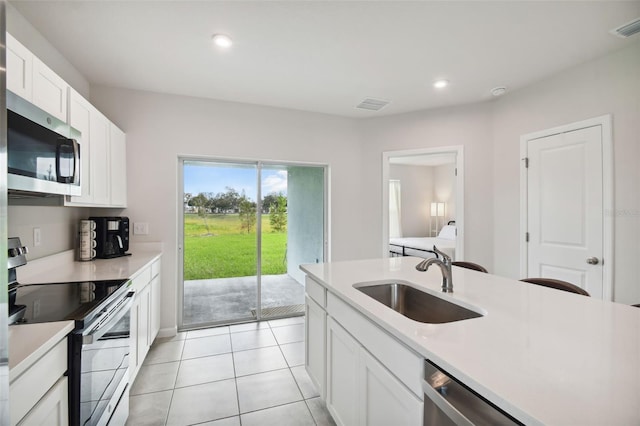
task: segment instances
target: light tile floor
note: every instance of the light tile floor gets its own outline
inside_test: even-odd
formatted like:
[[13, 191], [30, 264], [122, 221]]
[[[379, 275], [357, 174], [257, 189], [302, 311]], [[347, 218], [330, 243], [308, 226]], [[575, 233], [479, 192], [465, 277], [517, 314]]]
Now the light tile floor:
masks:
[[189, 331], [168, 339], [157, 339], [144, 362], [131, 389], [129, 426], [154, 425], [193, 425], [226, 426], [276, 425], [280, 426], [335, 425], [307, 374], [304, 365], [304, 316], [283, 319]]

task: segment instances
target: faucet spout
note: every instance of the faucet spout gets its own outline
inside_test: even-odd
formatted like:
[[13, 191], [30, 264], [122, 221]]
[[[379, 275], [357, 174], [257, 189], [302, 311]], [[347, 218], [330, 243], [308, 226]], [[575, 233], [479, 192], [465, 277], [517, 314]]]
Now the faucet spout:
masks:
[[452, 261], [450, 257], [441, 251], [434, 245], [433, 249], [436, 255], [442, 256], [443, 260], [437, 258], [430, 258], [422, 261], [415, 267], [419, 271], [427, 271], [430, 266], [434, 264], [438, 266], [443, 276], [441, 291], [448, 293], [453, 293], [452, 271], [451, 271]]

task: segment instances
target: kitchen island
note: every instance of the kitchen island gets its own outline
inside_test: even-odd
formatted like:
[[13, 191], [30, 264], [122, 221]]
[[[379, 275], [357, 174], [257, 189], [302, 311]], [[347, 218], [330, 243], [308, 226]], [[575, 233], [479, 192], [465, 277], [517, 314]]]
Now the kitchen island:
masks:
[[[369, 371], [361, 365], [373, 360], [385, 368], [377, 370], [398, 380], [392, 385], [407, 394], [408, 406], [398, 412], [414, 411], [403, 424], [421, 424], [421, 414], [423, 364], [419, 360], [428, 359], [512, 417], [525, 424], [574, 425], [623, 425], [640, 424], [640, 309], [525, 283], [489, 274], [453, 267], [453, 294], [440, 293], [442, 275], [437, 267], [422, 273], [414, 269], [420, 258], [395, 258], [304, 265], [300, 268], [307, 274], [307, 370], [318, 387], [337, 423], [369, 424], [377, 422], [366, 414], [369, 409], [384, 417], [385, 407], [365, 406], [368, 398], [375, 398], [375, 392], [357, 382], [367, 374], [360, 373], [350, 382], [342, 383], [343, 392], [336, 385], [332, 392], [332, 381], [339, 380], [350, 371], [332, 357], [340, 351], [347, 356], [354, 354], [352, 368]], [[479, 313], [481, 317], [440, 324], [427, 324], [414, 321], [396, 312], [355, 288], [353, 284], [372, 283], [400, 281]], [[340, 344], [343, 335], [356, 343]], [[336, 396], [350, 400], [343, 404]]]

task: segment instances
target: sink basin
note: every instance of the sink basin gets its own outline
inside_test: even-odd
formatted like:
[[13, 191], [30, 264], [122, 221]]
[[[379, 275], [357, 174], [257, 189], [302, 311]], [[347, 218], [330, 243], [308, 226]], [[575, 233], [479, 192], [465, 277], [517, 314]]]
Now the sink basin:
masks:
[[409, 285], [396, 282], [374, 284], [362, 283], [353, 285], [356, 289], [406, 317], [419, 322], [436, 324], [445, 323], [480, 317], [483, 315], [476, 312], [417, 289]]

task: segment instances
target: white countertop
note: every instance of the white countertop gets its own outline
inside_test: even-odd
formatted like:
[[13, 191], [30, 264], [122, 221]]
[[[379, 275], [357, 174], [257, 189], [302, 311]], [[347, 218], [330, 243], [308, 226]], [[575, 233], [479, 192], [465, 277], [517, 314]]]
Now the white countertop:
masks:
[[[132, 255], [113, 259], [98, 259], [87, 262], [74, 261], [75, 252], [72, 250], [32, 261], [17, 270], [19, 284], [45, 283], [50, 282], [71, 282], [130, 278], [155, 260], [162, 254], [161, 245], [157, 244], [146, 244], [132, 249]], [[58, 322], [30, 324], [20, 324], [9, 326], [9, 334], [8, 338], [9, 354], [10, 382], [16, 378], [70, 332], [74, 326], [73, 321], [62, 321]]]
[[[432, 361], [485, 397], [526, 424], [575, 425], [640, 425], [640, 309], [534, 285], [458, 267], [453, 268], [454, 294], [440, 293], [442, 277], [438, 267], [425, 272], [415, 271], [415, 265], [422, 259], [405, 257], [398, 258], [302, 265], [301, 269], [336, 295], [392, 334], [413, 350]], [[445, 299], [485, 313], [484, 317], [442, 324], [424, 324], [408, 319], [352, 287], [356, 283], [382, 280], [403, 280]]]
[[28, 284], [52, 282], [69, 282], [131, 278], [139, 271], [150, 264], [162, 254], [161, 246], [148, 244], [130, 250], [131, 255], [110, 259], [96, 259], [86, 262], [74, 261], [75, 251], [71, 250], [43, 258], [30, 261], [24, 266], [17, 269], [18, 280], [19, 284]]
[[14, 325], [8, 327], [9, 333], [8, 339], [9, 359], [9, 381], [12, 382], [39, 359], [70, 333], [74, 327], [74, 321], [62, 321], [58, 322]]

